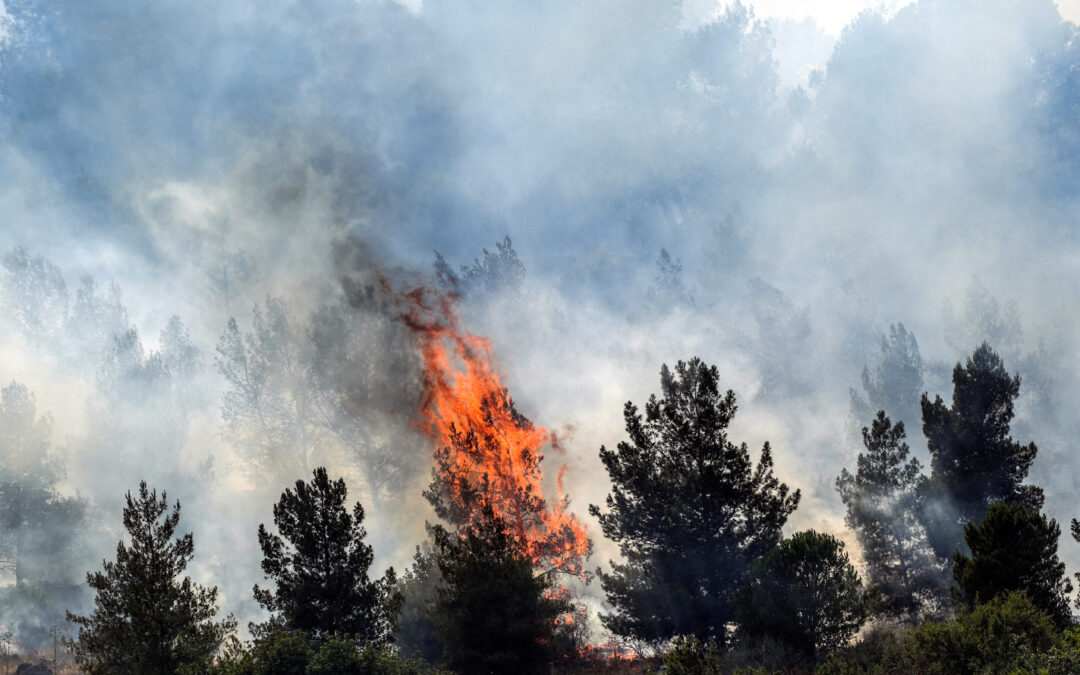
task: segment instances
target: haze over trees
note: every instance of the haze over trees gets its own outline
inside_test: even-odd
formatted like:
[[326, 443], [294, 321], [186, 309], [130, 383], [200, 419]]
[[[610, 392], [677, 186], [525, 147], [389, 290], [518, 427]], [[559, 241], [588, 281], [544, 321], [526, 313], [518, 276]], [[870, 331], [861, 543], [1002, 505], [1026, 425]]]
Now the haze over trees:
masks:
[[879, 360], [872, 370], [869, 366], [864, 366], [860, 379], [863, 392], [851, 391], [851, 411], [853, 418], [861, 424], [879, 411], [883, 411], [894, 421], [904, 423], [907, 427], [918, 429], [922, 418], [919, 398], [924, 391], [924, 365], [915, 336], [905, 328], [903, 323], [890, 324], [888, 334], [880, 336]]
[[881, 610], [891, 616], [910, 621], [917, 621], [923, 613], [938, 611], [944, 599], [943, 564], [933, 552], [920, 517], [925, 479], [919, 461], [910, 455], [903, 422], [892, 423], [883, 410], [878, 412], [870, 427], [863, 427], [862, 436], [865, 452], [859, 453], [856, 472], [852, 474], [845, 467], [836, 481], [836, 487], [847, 510], [845, 522], [854, 532], [860, 544], [869, 582], [881, 593]]
[[[0, 418], [0, 560], [0, 646], [39, 647], [63, 606], [84, 615], [70, 571], [92, 569], [121, 535], [112, 505], [143, 479], [179, 498], [200, 546], [184, 574], [219, 591], [224, 610], [262, 622], [250, 587], [260, 579], [257, 529], [282, 491], [320, 465], [349, 482], [348, 507], [362, 501], [374, 577], [406, 560], [429, 513], [421, 494], [433, 450], [413, 422], [423, 398], [421, 362], [381, 284], [422, 278], [438, 248], [436, 275], [462, 299], [462, 327], [492, 340], [522, 412], [551, 429], [576, 428], [544, 464], [543, 500], [562, 507], [559, 480], [614, 518], [606, 493], [657, 509], [651, 538], [633, 538], [623, 518], [607, 542], [595, 520], [582, 518], [606, 559], [592, 564], [644, 600], [667, 598], [671, 605], [640, 620], [657, 637], [723, 621], [695, 638], [617, 639], [693, 671], [767, 668], [761, 646], [788, 627], [773, 622], [741, 642], [738, 618], [669, 620], [700, 609], [668, 582], [723, 568], [722, 598], [798, 530], [812, 527], [840, 539], [864, 582], [883, 591], [881, 610], [849, 642], [805, 651], [798, 669], [844, 660], [833, 672], [1077, 672], [1077, 636], [1029, 577], [1080, 562], [1078, 542], [1011, 551], [1006, 528], [990, 537], [995, 509], [1023, 505], [1046, 520], [1076, 515], [1080, 377], [1080, 255], [1080, 7], [1075, 0], [902, 0], [870, 3], [678, 2], [410, 0], [196, 3], [179, 0], [0, 0], [0, 387], [17, 380], [37, 395], [32, 421], [54, 414], [49, 456], [65, 457], [25, 509], [36, 479], [9, 475]], [[741, 405], [726, 433], [749, 442], [753, 476], [762, 438], [774, 441], [772, 474], [803, 497], [767, 545], [709, 549], [720, 519], [680, 531], [681, 517], [703, 519], [683, 493], [645, 499], [599, 470], [596, 449], [623, 439], [622, 401], [643, 403], [659, 364], [693, 355], [715, 365]], [[238, 669], [362, 671], [394, 649], [283, 631], [243, 646]], [[430, 541], [429, 555], [401, 587], [436, 638], [431, 610], [446, 584]], [[977, 376], [961, 397], [947, 379], [984, 340], [1001, 357], [1005, 378]], [[695, 490], [694, 463], [672, 463], [657, 441], [655, 483]], [[265, 359], [264, 379], [238, 385], [214, 365], [216, 355], [234, 369]], [[988, 555], [963, 538], [967, 526], [986, 530]], [[1021, 520], [1034, 543], [1050, 541], [1044, 522]], [[470, 582], [458, 596], [481, 609], [485, 589]], [[287, 330], [275, 332], [267, 297], [287, 314]], [[422, 652], [433, 666], [444, 657], [442, 641]], [[583, 591], [594, 605], [605, 593], [599, 581]], [[263, 414], [221, 415], [232, 402]], [[841, 433], [852, 402], [854, 445]], [[622, 617], [626, 606], [600, 604], [596, 611]], [[1022, 376], [1016, 395], [991, 392]], [[263, 345], [253, 303], [271, 337]], [[356, 241], [365, 255], [341, 256]], [[228, 355], [213, 351], [224, 333]]]
[[[368, 502], [376, 511], [402, 498], [402, 487], [416, 472], [420, 460], [412, 452], [399, 452], [395, 446], [406, 442], [385, 410], [401, 403], [412, 403], [407, 383], [418, 367], [405, 356], [398, 328], [371, 306], [349, 307], [344, 301], [320, 306], [307, 318], [295, 316], [283, 299], [267, 298], [263, 304], [253, 306], [250, 331], [242, 331], [239, 322], [231, 317], [218, 341], [215, 363], [228, 386], [222, 398], [221, 415], [227, 437], [243, 455], [247, 472], [261, 482], [286, 483], [310, 472], [311, 465], [344, 458], [358, 464]], [[383, 355], [377, 362], [369, 355], [376, 349]]]
[[931, 542], [939, 556], [949, 556], [952, 551], [963, 547], [962, 530], [964, 523], [979, 522], [992, 504], [999, 502], [1017, 502], [1037, 511], [1043, 506], [1043, 492], [1040, 487], [1023, 483], [1038, 451], [1034, 443], [1023, 445], [1009, 436], [1015, 401], [1019, 395], [1020, 377], [1007, 373], [1001, 358], [987, 343], [983, 343], [963, 364], [957, 363], [953, 371], [953, 392], [951, 405], [946, 405], [938, 395], [932, 401], [926, 393], [922, 396], [923, 428], [931, 455], [931, 474], [925, 490], [926, 498], [924, 516]]
[[61, 495], [56, 486], [65, 473], [62, 458], [52, 445], [53, 423], [49, 414], [38, 416], [34, 394], [22, 384], [12, 382], [0, 391], [0, 572], [10, 574], [11, 585], [0, 589], [0, 622], [18, 632], [19, 641], [29, 646], [41, 646], [48, 638], [48, 629], [62, 622], [65, 607], [82, 605], [83, 599], [75, 564], [79, 556], [87, 507], [85, 500]]

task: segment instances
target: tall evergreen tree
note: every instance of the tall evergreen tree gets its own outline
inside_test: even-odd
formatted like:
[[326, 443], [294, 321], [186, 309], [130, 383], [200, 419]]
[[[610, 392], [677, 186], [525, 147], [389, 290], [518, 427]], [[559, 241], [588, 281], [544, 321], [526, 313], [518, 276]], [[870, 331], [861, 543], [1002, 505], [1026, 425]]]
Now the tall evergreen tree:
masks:
[[855, 533], [861, 546], [869, 580], [882, 594], [881, 610], [892, 616], [915, 620], [921, 612], [931, 610], [943, 598], [942, 565], [933, 553], [923, 526], [918, 517], [921, 488], [925, 481], [919, 461], [910, 455], [902, 421], [892, 425], [884, 411], [879, 411], [870, 428], [862, 427], [862, 437], [866, 451], [858, 456], [856, 474], [851, 474], [845, 467], [836, 481], [836, 486], [847, 509], [846, 523]]
[[626, 562], [612, 564], [612, 572], [598, 574], [614, 612], [600, 615], [604, 624], [616, 634], [651, 641], [664, 640], [679, 634], [693, 634], [704, 640], [726, 640], [727, 627], [734, 621], [734, 594], [748, 565], [779, 543], [782, 527], [801, 497], [775, 478], [770, 447], [766, 442], [756, 467], [745, 444], [737, 445], [728, 440], [727, 429], [736, 411], [734, 392], [719, 393], [717, 369], [696, 358], [676, 364], [674, 373], [665, 366], [661, 369], [662, 398], [651, 396], [642, 415], [633, 403], [627, 402], [624, 413], [629, 442], [620, 442], [614, 451], [602, 447], [599, 453], [612, 481], [612, 492], [606, 497], [606, 512], [593, 504], [589, 511], [599, 519], [604, 534], [618, 544]]
[[180, 672], [205, 672], [224, 639], [235, 629], [235, 621], [230, 617], [215, 623], [217, 589], [199, 586], [186, 577], [178, 580], [193, 557], [193, 539], [190, 533], [173, 540], [180, 517], [180, 505], [177, 501], [170, 514], [165, 492], [160, 497], [142, 481], [137, 499], [127, 492], [123, 521], [131, 539], [130, 545], [119, 542], [115, 562], [104, 561], [104, 571], [87, 574], [88, 583], [96, 592], [94, 612], [87, 616], [67, 615], [79, 628], [78, 636], [72, 645], [76, 661], [83, 671], [92, 674], [170, 675]]
[[278, 630], [299, 630], [319, 641], [333, 635], [352, 635], [365, 642], [390, 642], [401, 596], [394, 589], [396, 578], [392, 567], [381, 578], [373, 581], [368, 577], [374, 551], [364, 540], [367, 531], [363, 528], [364, 510], [359, 502], [355, 503], [351, 515], [346, 508], [347, 489], [343, 478], [331, 482], [324, 467], [314, 469], [312, 482], [297, 481], [294, 489], [286, 489], [273, 509], [274, 521], [278, 534], [272, 534], [261, 524], [257, 534], [263, 554], [262, 570], [277, 586], [272, 590], [254, 586], [255, 599], [273, 615], [267, 623], [251, 627], [258, 637]]
[[870, 615], [874, 596], [864, 588], [840, 541], [829, 535], [810, 531], [795, 533], [751, 566], [736, 597], [739, 635], [751, 642], [765, 638], [779, 641], [812, 660], [818, 660], [848, 642]]
[[509, 526], [486, 505], [479, 516], [456, 534], [440, 526], [432, 528], [442, 580], [432, 612], [436, 628], [443, 645], [445, 664], [455, 672], [479, 673], [543, 673], [548, 671], [550, 661], [557, 656], [551, 650], [556, 618], [570, 607], [550, 596], [550, 575], [534, 575], [532, 562], [523, 542], [512, 535]]
[[1037, 511], [1043, 504], [1043, 493], [1040, 487], [1022, 484], [1037, 453], [1036, 444], [1021, 445], [1009, 436], [1015, 401], [1019, 394], [1020, 376], [1010, 376], [997, 353], [984, 342], [963, 365], [957, 364], [953, 372], [954, 389], [951, 406], [946, 406], [939, 395], [931, 402], [927, 394], [922, 396], [923, 429], [932, 458], [930, 479], [927, 484], [924, 517], [931, 540], [939, 556], [947, 556], [962, 545], [961, 526], [965, 523], [980, 522], [992, 503], [1017, 502]]
[[970, 607], [1013, 591], [1023, 591], [1036, 607], [1050, 615], [1059, 626], [1069, 625], [1072, 621], [1068, 607], [1068, 595], [1073, 589], [1065, 574], [1065, 565], [1057, 556], [1060, 528], [1055, 521], [1019, 503], [993, 505], [979, 524], [969, 523], [964, 528], [965, 540], [971, 552], [970, 558], [958, 551], [954, 555], [953, 575], [959, 586], [958, 598]]

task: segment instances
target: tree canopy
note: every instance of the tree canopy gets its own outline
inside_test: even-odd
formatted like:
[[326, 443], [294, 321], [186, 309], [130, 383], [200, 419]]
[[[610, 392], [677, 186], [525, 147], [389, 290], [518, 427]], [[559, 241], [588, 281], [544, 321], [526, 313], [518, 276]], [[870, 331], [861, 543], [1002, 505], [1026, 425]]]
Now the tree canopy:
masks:
[[438, 525], [432, 528], [442, 580], [432, 612], [436, 628], [443, 645], [445, 664], [455, 672], [484, 673], [545, 673], [555, 655], [550, 652], [556, 617], [569, 610], [569, 605], [552, 597], [549, 574], [535, 575], [532, 562], [522, 542], [513, 536], [506, 524], [486, 505], [480, 515], [456, 534]]
[[601, 584], [614, 611], [600, 616], [603, 623], [616, 634], [654, 642], [682, 634], [693, 634], [704, 640], [726, 640], [727, 627], [735, 619], [734, 594], [748, 565], [780, 543], [781, 528], [799, 503], [799, 490], [792, 492], [774, 476], [770, 446], [766, 443], [755, 466], [745, 443], [737, 446], [728, 439], [727, 429], [736, 411], [734, 392], [719, 393], [719, 371], [696, 358], [677, 363], [673, 373], [666, 365], [661, 370], [661, 397], [651, 396], [642, 413], [628, 401], [623, 412], [629, 441], [620, 442], [614, 451], [602, 447], [599, 454], [612, 482], [612, 491], [605, 500], [606, 510], [594, 505], [589, 509], [599, 520], [604, 534], [618, 544], [626, 562], [612, 564], [612, 572], [598, 572]]
[[225, 639], [236, 626], [232, 617], [215, 622], [217, 589], [200, 586], [187, 577], [178, 579], [194, 556], [193, 538], [190, 533], [173, 540], [180, 517], [180, 505], [177, 500], [170, 514], [165, 492], [160, 497], [142, 481], [137, 498], [128, 493], [122, 519], [131, 541], [118, 543], [115, 562], [104, 561], [104, 571], [87, 574], [88, 583], [96, 593], [94, 611], [87, 616], [68, 615], [68, 619], [78, 626], [78, 636], [72, 646], [78, 667], [91, 675], [120, 674], [142, 675], [205, 671]]
[[346, 507], [347, 489], [343, 479], [330, 480], [325, 467], [317, 467], [310, 482], [298, 480], [293, 489], [286, 489], [273, 509], [276, 533], [270, 533], [263, 524], [259, 526], [258, 537], [263, 554], [262, 570], [275, 585], [274, 589], [254, 587], [255, 600], [273, 615], [267, 623], [252, 628], [258, 637], [279, 630], [299, 630], [318, 640], [334, 635], [351, 635], [364, 642], [385, 643], [391, 640], [400, 597], [394, 589], [396, 578], [392, 567], [381, 578], [373, 580], [368, 576], [374, 553], [371, 546], [365, 543], [364, 510], [359, 502], [355, 503], [350, 514]]
[[768, 638], [781, 642], [815, 660], [848, 642], [869, 616], [874, 596], [864, 588], [840, 541], [830, 535], [810, 531], [795, 533], [751, 566], [737, 595], [738, 633], [750, 641]]
[[1023, 483], [1037, 453], [1036, 444], [1021, 445], [1010, 437], [1010, 424], [1014, 415], [1014, 402], [1019, 395], [1020, 378], [1007, 372], [1000, 357], [987, 343], [983, 343], [963, 365], [957, 363], [952, 376], [954, 388], [951, 405], [947, 406], [938, 395], [931, 401], [926, 393], [922, 396], [923, 429], [931, 456], [931, 476], [926, 489], [927, 501], [924, 510], [929, 535], [937, 553], [946, 557], [962, 545], [961, 527], [964, 523], [979, 522], [994, 502], [1017, 502], [1036, 510], [1042, 507], [1043, 493], [1040, 487]]
[[1068, 595], [1073, 589], [1065, 574], [1065, 566], [1057, 554], [1060, 528], [1055, 521], [1021, 504], [1014, 503], [993, 505], [979, 524], [969, 523], [964, 528], [965, 540], [971, 552], [970, 557], [956, 551], [953, 574], [959, 587], [958, 596], [968, 607], [1014, 591], [1023, 591], [1037, 608], [1051, 616], [1060, 627], [1072, 622], [1068, 606]]
[[914, 620], [926, 610], [933, 611], [943, 598], [942, 565], [933, 552], [919, 517], [921, 490], [925, 481], [919, 461], [910, 455], [903, 422], [892, 423], [883, 410], [879, 412], [869, 428], [863, 426], [862, 435], [865, 451], [858, 456], [855, 475], [844, 468], [835, 483], [847, 510], [845, 522], [855, 533], [861, 547], [869, 581], [882, 593], [881, 609], [889, 615]]

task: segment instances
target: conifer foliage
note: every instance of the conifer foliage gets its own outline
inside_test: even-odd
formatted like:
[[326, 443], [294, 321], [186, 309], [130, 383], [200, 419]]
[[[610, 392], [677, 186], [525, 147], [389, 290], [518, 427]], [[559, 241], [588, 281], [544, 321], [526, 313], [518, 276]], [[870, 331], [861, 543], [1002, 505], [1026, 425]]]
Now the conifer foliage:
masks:
[[442, 581], [431, 613], [443, 645], [445, 664], [455, 672], [482, 673], [544, 673], [555, 656], [551, 651], [556, 617], [569, 610], [568, 604], [550, 596], [550, 575], [536, 575], [523, 542], [514, 537], [506, 523], [485, 505], [476, 519], [457, 534], [437, 525], [432, 529]]
[[939, 556], [950, 556], [955, 549], [962, 547], [962, 524], [981, 521], [990, 506], [998, 502], [1017, 502], [1037, 511], [1043, 506], [1043, 490], [1037, 486], [1023, 483], [1038, 451], [1035, 443], [1023, 445], [1010, 438], [1010, 424], [1014, 415], [1014, 403], [1020, 392], [1020, 378], [1007, 372], [1000, 357], [987, 343], [983, 343], [963, 365], [957, 363], [952, 376], [954, 388], [951, 405], [947, 407], [939, 395], [932, 402], [925, 393], [922, 398], [923, 428], [932, 458], [924, 521]]
[[1013, 591], [1023, 591], [1036, 607], [1047, 614], [1061, 627], [1071, 624], [1067, 599], [1072, 587], [1065, 574], [1065, 565], [1057, 555], [1060, 526], [1055, 521], [1021, 504], [994, 504], [979, 524], [968, 523], [964, 528], [965, 539], [971, 552], [971, 557], [956, 552], [953, 573], [959, 587], [958, 598], [969, 606], [986, 602]]
[[815, 660], [847, 643], [869, 617], [874, 594], [865, 590], [840, 541], [830, 535], [810, 531], [795, 533], [751, 566], [736, 597], [740, 635], [751, 641], [767, 638], [775, 640]]
[[734, 392], [720, 393], [718, 369], [695, 358], [677, 363], [673, 373], [666, 365], [661, 370], [661, 398], [651, 396], [642, 414], [633, 403], [626, 403], [624, 415], [629, 442], [620, 442], [615, 450], [601, 449], [599, 453], [613, 483], [604, 511], [594, 505], [589, 509], [599, 520], [604, 534], [618, 544], [626, 562], [613, 564], [611, 573], [599, 572], [600, 581], [614, 610], [600, 618], [616, 634], [654, 642], [690, 633], [704, 640], [725, 640], [727, 628], [735, 619], [734, 594], [748, 565], [779, 544], [783, 525], [799, 503], [800, 491], [792, 492], [774, 476], [771, 451], [767, 442], [755, 467], [745, 443], [737, 445], [728, 440], [727, 429], [736, 411]]
[[360, 502], [354, 503], [351, 515], [346, 508], [347, 489], [343, 479], [330, 480], [324, 467], [314, 469], [312, 482], [297, 481], [294, 489], [286, 489], [273, 509], [277, 535], [259, 525], [258, 538], [263, 553], [262, 570], [277, 586], [272, 590], [254, 586], [255, 599], [273, 615], [267, 623], [251, 627], [258, 637], [279, 630], [302, 631], [318, 641], [333, 635], [351, 635], [363, 642], [385, 643], [390, 641], [401, 597], [394, 589], [396, 577], [392, 567], [381, 578], [374, 581], [368, 577], [373, 557], [372, 547], [365, 543], [364, 510]]
[[160, 497], [142, 481], [137, 498], [127, 493], [123, 521], [131, 540], [130, 546], [119, 542], [115, 562], [104, 562], [104, 571], [88, 574], [88, 583], [96, 593], [94, 612], [87, 616], [67, 615], [79, 627], [77, 639], [72, 645], [76, 660], [82, 670], [93, 675], [103, 674], [162, 675], [183, 672], [205, 672], [225, 638], [236, 628], [232, 616], [215, 623], [217, 589], [199, 586], [188, 578], [178, 579], [192, 559], [194, 550], [192, 534], [173, 539], [180, 517], [180, 505], [177, 501], [170, 514], [165, 492]]
[[942, 566], [931, 548], [924, 529], [918, 518], [921, 490], [925, 481], [919, 461], [910, 455], [903, 422], [892, 423], [883, 410], [879, 412], [870, 427], [863, 427], [862, 434], [865, 451], [858, 456], [856, 473], [843, 469], [835, 484], [847, 509], [846, 522], [854, 531], [862, 548], [869, 580], [882, 594], [881, 610], [892, 616], [914, 620], [925, 610], [932, 610], [943, 599]]

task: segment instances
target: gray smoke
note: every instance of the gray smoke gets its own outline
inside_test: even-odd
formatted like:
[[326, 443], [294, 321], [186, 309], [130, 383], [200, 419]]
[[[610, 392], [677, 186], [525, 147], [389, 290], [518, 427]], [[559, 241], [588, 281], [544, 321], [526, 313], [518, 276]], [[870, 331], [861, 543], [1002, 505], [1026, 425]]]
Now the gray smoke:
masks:
[[[195, 531], [197, 580], [221, 585], [225, 607], [244, 621], [257, 618], [249, 587], [260, 579], [255, 532], [283, 487], [318, 462], [345, 476], [367, 507], [378, 566], [405, 564], [431, 513], [420, 497], [430, 448], [413, 425], [420, 375], [407, 335], [371, 288], [378, 278], [435, 278], [436, 250], [452, 271], [478, 263], [508, 234], [526, 273], [512, 285], [466, 296], [461, 309], [469, 330], [490, 336], [518, 408], [540, 425], [573, 428], [563, 456], [552, 450], [546, 466], [569, 465], [565, 487], [581, 517], [609, 488], [596, 451], [623, 438], [621, 406], [657, 391], [659, 365], [696, 355], [717, 366], [740, 400], [732, 437], [756, 447], [771, 440], [779, 476], [805, 495], [790, 528], [817, 527], [846, 535], [833, 479], [858, 453], [851, 439], [851, 392], [882, 365], [881, 339], [899, 322], [919, 341], [924, 388], [948, 398], [951, 366], [986, 338], [1025, 379], [1014, 437], [1040, 445], [1032, 478], [1047, 489], [1047, 512], [1061, 521], [1074, 516], [1077, 467], [1067, 448], [1080, 420], [1067, 404], [1077, 392], [1077, 189], [1080, 185], [1080, 54], [1076, 30], [1049, 0], [931, 0], [860, 15], [834, 41], [815, 23], [758, 19], [746, 6], [661, 3], [428, 1], [415, 8], [377, 0], [247, 1], [6, 0], [0, 8], [0, 247], [4, 253], [0, 382], [23, 382], [54, 417], [54, 442], [67, 450], [64, 494], [85, 496], [96, 515], [87, 570], [115, 545], [122, 494], [143, 478], [185, 504], [181, 527]], [[221, 371], [232, 357], [263, 359], [276, 425], [254, 428], [241, 387]], [[916, 420], [905, 420], [915, 453], [926, 453]], [[615, 554], [594, 527], [597, 565]], [[1063, 560], [1080, 565], [1080, 548], [1063, 541]]]

